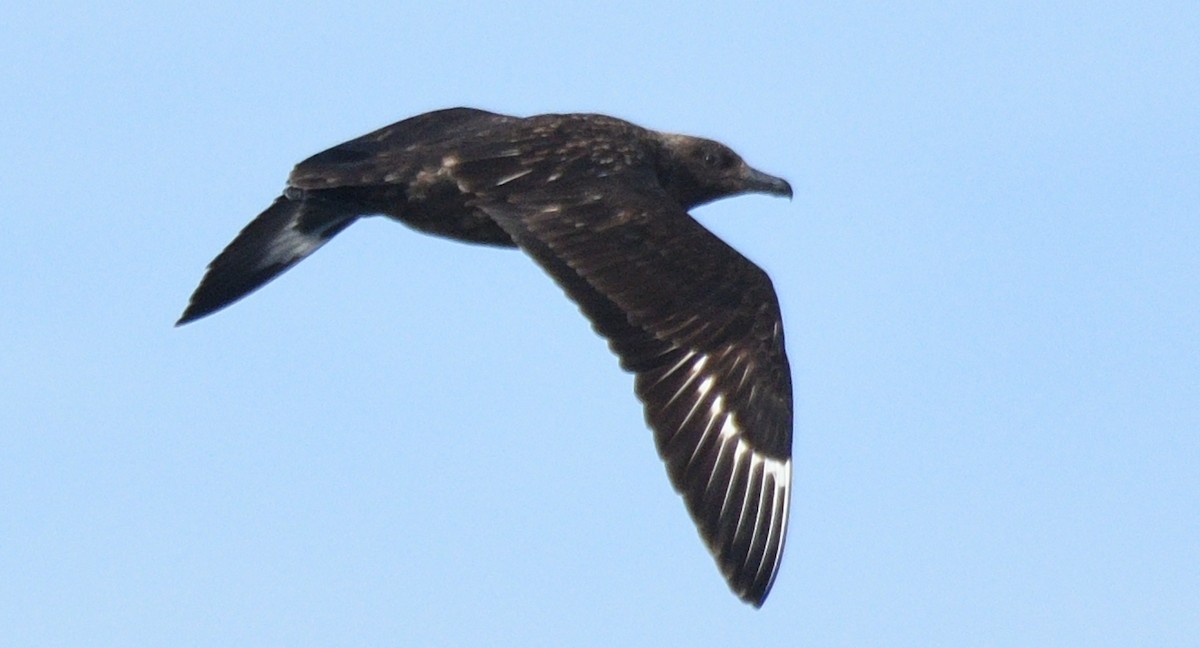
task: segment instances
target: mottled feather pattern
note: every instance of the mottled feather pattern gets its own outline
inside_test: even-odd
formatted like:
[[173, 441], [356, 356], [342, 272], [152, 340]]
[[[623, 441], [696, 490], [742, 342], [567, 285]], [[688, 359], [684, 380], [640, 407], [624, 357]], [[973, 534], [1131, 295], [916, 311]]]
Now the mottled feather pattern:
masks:
[[212, 263], [179, 323], [189, 322], [232, 303], [291, 267], [361, 216], [383, 214], [417, 230], [463, 242], [521, 248], [561, 285], [630, 371], [668, 473], [732, 590], [749, 604], [762, 605], [777, 575], [786, 534], [791, 476], [792, 389], [776, 293], [767, 274], [693, 220], [687, 210], [710, 200], [752, 191], [791, 196], [787, 182], [751, 168], [728, 148], [711, 140], [656, 132], [607, 116], [591, 114], [541, 115], [522, 119], [463, 107], [428, 113], [382, 128], [306, 159], [294, 168], [284, 195], [245, 228]]

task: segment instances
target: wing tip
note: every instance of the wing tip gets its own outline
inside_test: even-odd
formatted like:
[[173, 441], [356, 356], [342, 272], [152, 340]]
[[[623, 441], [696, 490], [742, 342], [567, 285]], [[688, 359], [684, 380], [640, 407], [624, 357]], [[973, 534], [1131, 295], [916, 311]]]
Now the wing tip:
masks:
[[257, 290], [314, 252], [358, 218], [353, 206], [329, 201], [293, 200], [285, 194], [244, 227], [232, 241], [210, 263], [200, 283], [191, 296], [187, 306], [174, 326], [181, 326], [221, 310]]
[[727, 503], [724, 497], [713, 498], [709, 484], [685, 483], [680, 490], [700, 534], [731, 591], [743, 601], [756, 608], [761, 608], [773, 587], [783, 560], [790, 512], [792, 462], [790, 457], [783, 460], [766, 458], [752, 451], [733, 459], [742, 468], [720, 476], [734, 495], [734, 502]]
[[194, 302], [188, 305], [174, 324], [176, 328], [180, 327], [204, 317], [211, 313], [214, 309], [206, 309], [198, 308]]

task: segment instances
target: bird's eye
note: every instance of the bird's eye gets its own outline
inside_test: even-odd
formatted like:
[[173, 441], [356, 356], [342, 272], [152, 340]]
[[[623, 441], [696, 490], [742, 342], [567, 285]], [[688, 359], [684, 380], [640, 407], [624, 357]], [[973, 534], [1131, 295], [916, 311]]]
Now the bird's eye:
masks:
[[733, 157], [726, 152], [718, 149], [712, 149], [704, 151], [702, 159], [705, 166], [715, 169], [725, 169], [730, 167], [733, 162]]

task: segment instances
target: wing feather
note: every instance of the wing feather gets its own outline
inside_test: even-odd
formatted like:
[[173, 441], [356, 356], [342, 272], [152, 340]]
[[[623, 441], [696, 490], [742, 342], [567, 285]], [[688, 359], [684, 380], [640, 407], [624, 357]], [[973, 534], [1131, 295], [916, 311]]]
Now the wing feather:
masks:
[[176, 325], [186, 324], [227, 306], [263, 286], [310, 255], [357, 219], [358, 215], [339, 202], [301, 196], [293, 198], [285, 194], [276, 199], [273, 204], [248, 224], [209, 265], [203, 279], [190, 298], [188, 306]]
[[622, 366], [636, 374], [635, 387], [669, 474], [733, 591], [756, 607], [764, 601], [778, 571], [786, 532], [791, 475], [792, 393], [777, 299], [767, 274], [708, 231], [664, 195], [620, 187], [574, 186], [570, 192], [532, 194], [480, 206], [572, 296], [620, 358]]
[[495, 137], [487, 137], [490, 131], [510, 125], [519, 119], [472, 108], [453, 108], [422, 114], [381, 128], [318, 153], [298, 163], [291, 172], [288, 182], [290, 186], [303, 189], [326, 189], [335, 187], [385, 184], [396, 178], [408, 181], [419, 167], [431, 161], [440, 161], [440, 151], [456, 149], [464, 141], [496, 141]]

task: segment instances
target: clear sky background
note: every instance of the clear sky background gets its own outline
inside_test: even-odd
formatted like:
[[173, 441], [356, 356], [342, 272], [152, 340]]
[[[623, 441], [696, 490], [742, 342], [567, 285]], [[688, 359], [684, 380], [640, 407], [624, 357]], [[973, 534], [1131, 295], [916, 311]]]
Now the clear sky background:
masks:
[[[932, 3], [604, 3], [328, 3], [38, 3], [9, 8], [0, 26], [0, 187], [4, 196], [0, 288], [0, 645], [11, 646], [579, 645], [583, 646], [1190, 645], [1200, 633], [1200, 6], [1194, 2]], [[380, 218], [358, 223], [293, 271], [230, 309], [181, 329], [171, 327], [210, 259], [277, 194], [295, 161], [413, 113], [457, 104], [519, 114], [591, 110], [727, 142], [757, 167], [792, 180], [795, 201], [747, 196], [699, 208], [697, 217], [773, 275], [784, 314], [796, 391], [795, 481], [788, 549], [772, 595], [758, 612], [730, 595], [666, 478], [627, 375], [562, 292], [522, 254], [437, 240]]]

